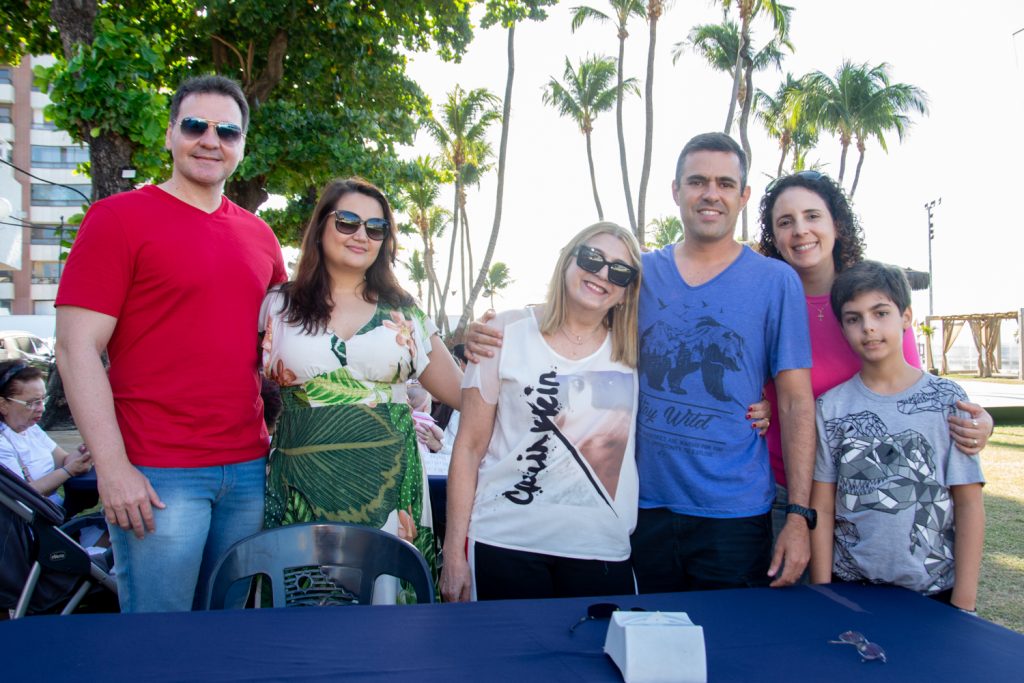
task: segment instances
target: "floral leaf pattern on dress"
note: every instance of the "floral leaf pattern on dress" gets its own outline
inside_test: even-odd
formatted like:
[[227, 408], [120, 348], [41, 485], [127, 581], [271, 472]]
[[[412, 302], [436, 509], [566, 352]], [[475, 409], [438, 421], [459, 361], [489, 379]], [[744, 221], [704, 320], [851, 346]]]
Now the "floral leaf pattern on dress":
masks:
[[311, 405], [334, 405], [362, 403], [372, 406], [389, 401], [391, 397], [391, 390], [389, 385], [372, 382], [367, 382], [354, 378], [348, 368], [340, 368], [332, 372], [318, 376], [308, 381], [304, 387], [306, 395]]
[[338, 338], [337, 335], [331, 334], [331, 349], [335, 356], [343, 368], [347, 365], [347, 352], [345, 340]]

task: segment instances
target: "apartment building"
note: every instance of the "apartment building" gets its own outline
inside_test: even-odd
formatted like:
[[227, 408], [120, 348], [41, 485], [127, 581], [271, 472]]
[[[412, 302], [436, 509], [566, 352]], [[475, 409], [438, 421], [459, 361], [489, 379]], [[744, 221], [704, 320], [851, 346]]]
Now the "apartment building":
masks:
[[61, 272], [59, 226], [82, 209], [85, 197], [92, 196], [89, 178], [75, 172], [77, 165], [89, 158], [89, 148], [73, 143], [68, 135], [46, 119], [43, 111], [49, 100], [47, 94], [33, 87], [32, 66], [51, 63], [49, 57], [25, 57], [18, 67], [0, 64], [0, 157], [18, 169], [27, 170], [33, 178], [6, 164], [0, 164], [0, 196], [10, 204], [12, 214], [0, 223], [0, 314], [51, 314]]

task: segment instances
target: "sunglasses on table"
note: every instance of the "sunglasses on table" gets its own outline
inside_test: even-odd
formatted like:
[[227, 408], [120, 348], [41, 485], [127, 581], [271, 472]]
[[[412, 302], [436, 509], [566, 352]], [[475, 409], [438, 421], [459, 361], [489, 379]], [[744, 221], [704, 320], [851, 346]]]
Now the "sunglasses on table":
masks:
[[869, 641], [862, 633], [855, 631], [847, 631], [840, 634], [837, 640], [833, 640], [827, 641], [831, 644], [846, 644], [853, 645], [862, 659], [862, 661], [868, 661], [879, 660], [885, 664], [887, 661], [886, 654], [883, 648], [876, 643]]
[[580, 245], [572, 252], [576, 257], [576, 265], [589, 273], [598, 274], [606, 265], [608, 269], [607, 278], [609, 282], [621, 287], [625, 287], [635, 280], [640, 271], [636, 268], [620, 261], [608, 262], [600, 251], [585, 245]]
[[364, 219], [356, 213], [345, 210], [337, 210], [333, 212], [335, 219], [334, 228], [340, 233], [346, 235], [356, 234], [360, 226], [364, 226], [368, 238], [375, 241], [382, 241], [386, 236], [390, 227], [388, 220], [384, 218], [372, 218]]
[[245, 134], [237, 124], [227, 122], [210, 120], [199, 117], [188, 116], [182, 119], [180, 123], [180, 130], [187, 139], [199, 139], [212, 124], [220, 140], [225, 143], [233, 144], [239, 141]]
[[[586, 615], [579, 618], [569, 629], [570, 634], [574, 632], [579, 626], [589, 621], [597, 621], [610, 619], [613, 613], [621, 609], [617, 604], [611, 603], [596, 603], [588, 606]], [[632, 607], [628, 611], [639, 612], [643, 612], [647, 609], [640, 607]]]
[[770, 182], [765, 189], [766, 194], [771, 193], [781, 181], [791, 177], [795, 177], [814, 182], [828, 177], [827, 175], [815, 170], [805, 170], [789, 175], [779, 176]]

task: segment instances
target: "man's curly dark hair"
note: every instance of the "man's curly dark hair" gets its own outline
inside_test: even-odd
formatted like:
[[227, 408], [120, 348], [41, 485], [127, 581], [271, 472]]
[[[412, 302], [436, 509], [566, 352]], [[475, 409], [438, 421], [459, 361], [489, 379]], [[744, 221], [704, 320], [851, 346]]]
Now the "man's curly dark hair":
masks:
[[864, 259], [864, 248], [863, 233], [858, 220], [852, 211], [847, 197], [842, 188], [828, 176], [814, 171], [806, 171], [779, 178], [770, 186], [760, 201], [760, 218], [761, 232], [759, 240], [759, 249], [762, 254], [769, 257], [784, 260], [775, 243], [772, 221], [772, 212], [778, 197], [786, 190], [793, 187], [801, 187], [813, 192], [823, 199], [828, 209], [835, 227], [836, 236], [833, 254], [836, 273], [840, 272]]

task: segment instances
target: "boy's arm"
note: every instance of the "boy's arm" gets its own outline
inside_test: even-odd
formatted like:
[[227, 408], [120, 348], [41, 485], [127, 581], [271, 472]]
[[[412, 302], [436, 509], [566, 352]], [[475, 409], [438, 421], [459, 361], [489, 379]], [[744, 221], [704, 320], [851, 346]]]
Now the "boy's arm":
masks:
[[812, 486], [811, 499], [811, 506], [817, 513], [817, 526], [811, 533], [811, 547], [810, 580], [812, 584], [825, 583], [830, 583], [832, 573], [835, 512], [835, 501], [836, 483], [814, 481]]
[[950, 487], [954, 505], [955, 533], [954, 548], [955, 582], [951, 601], [954, 607], [973, 612], [976, 608], [977, 593], [984, 539], [985, 514], [981, 483], [956, 485]]

